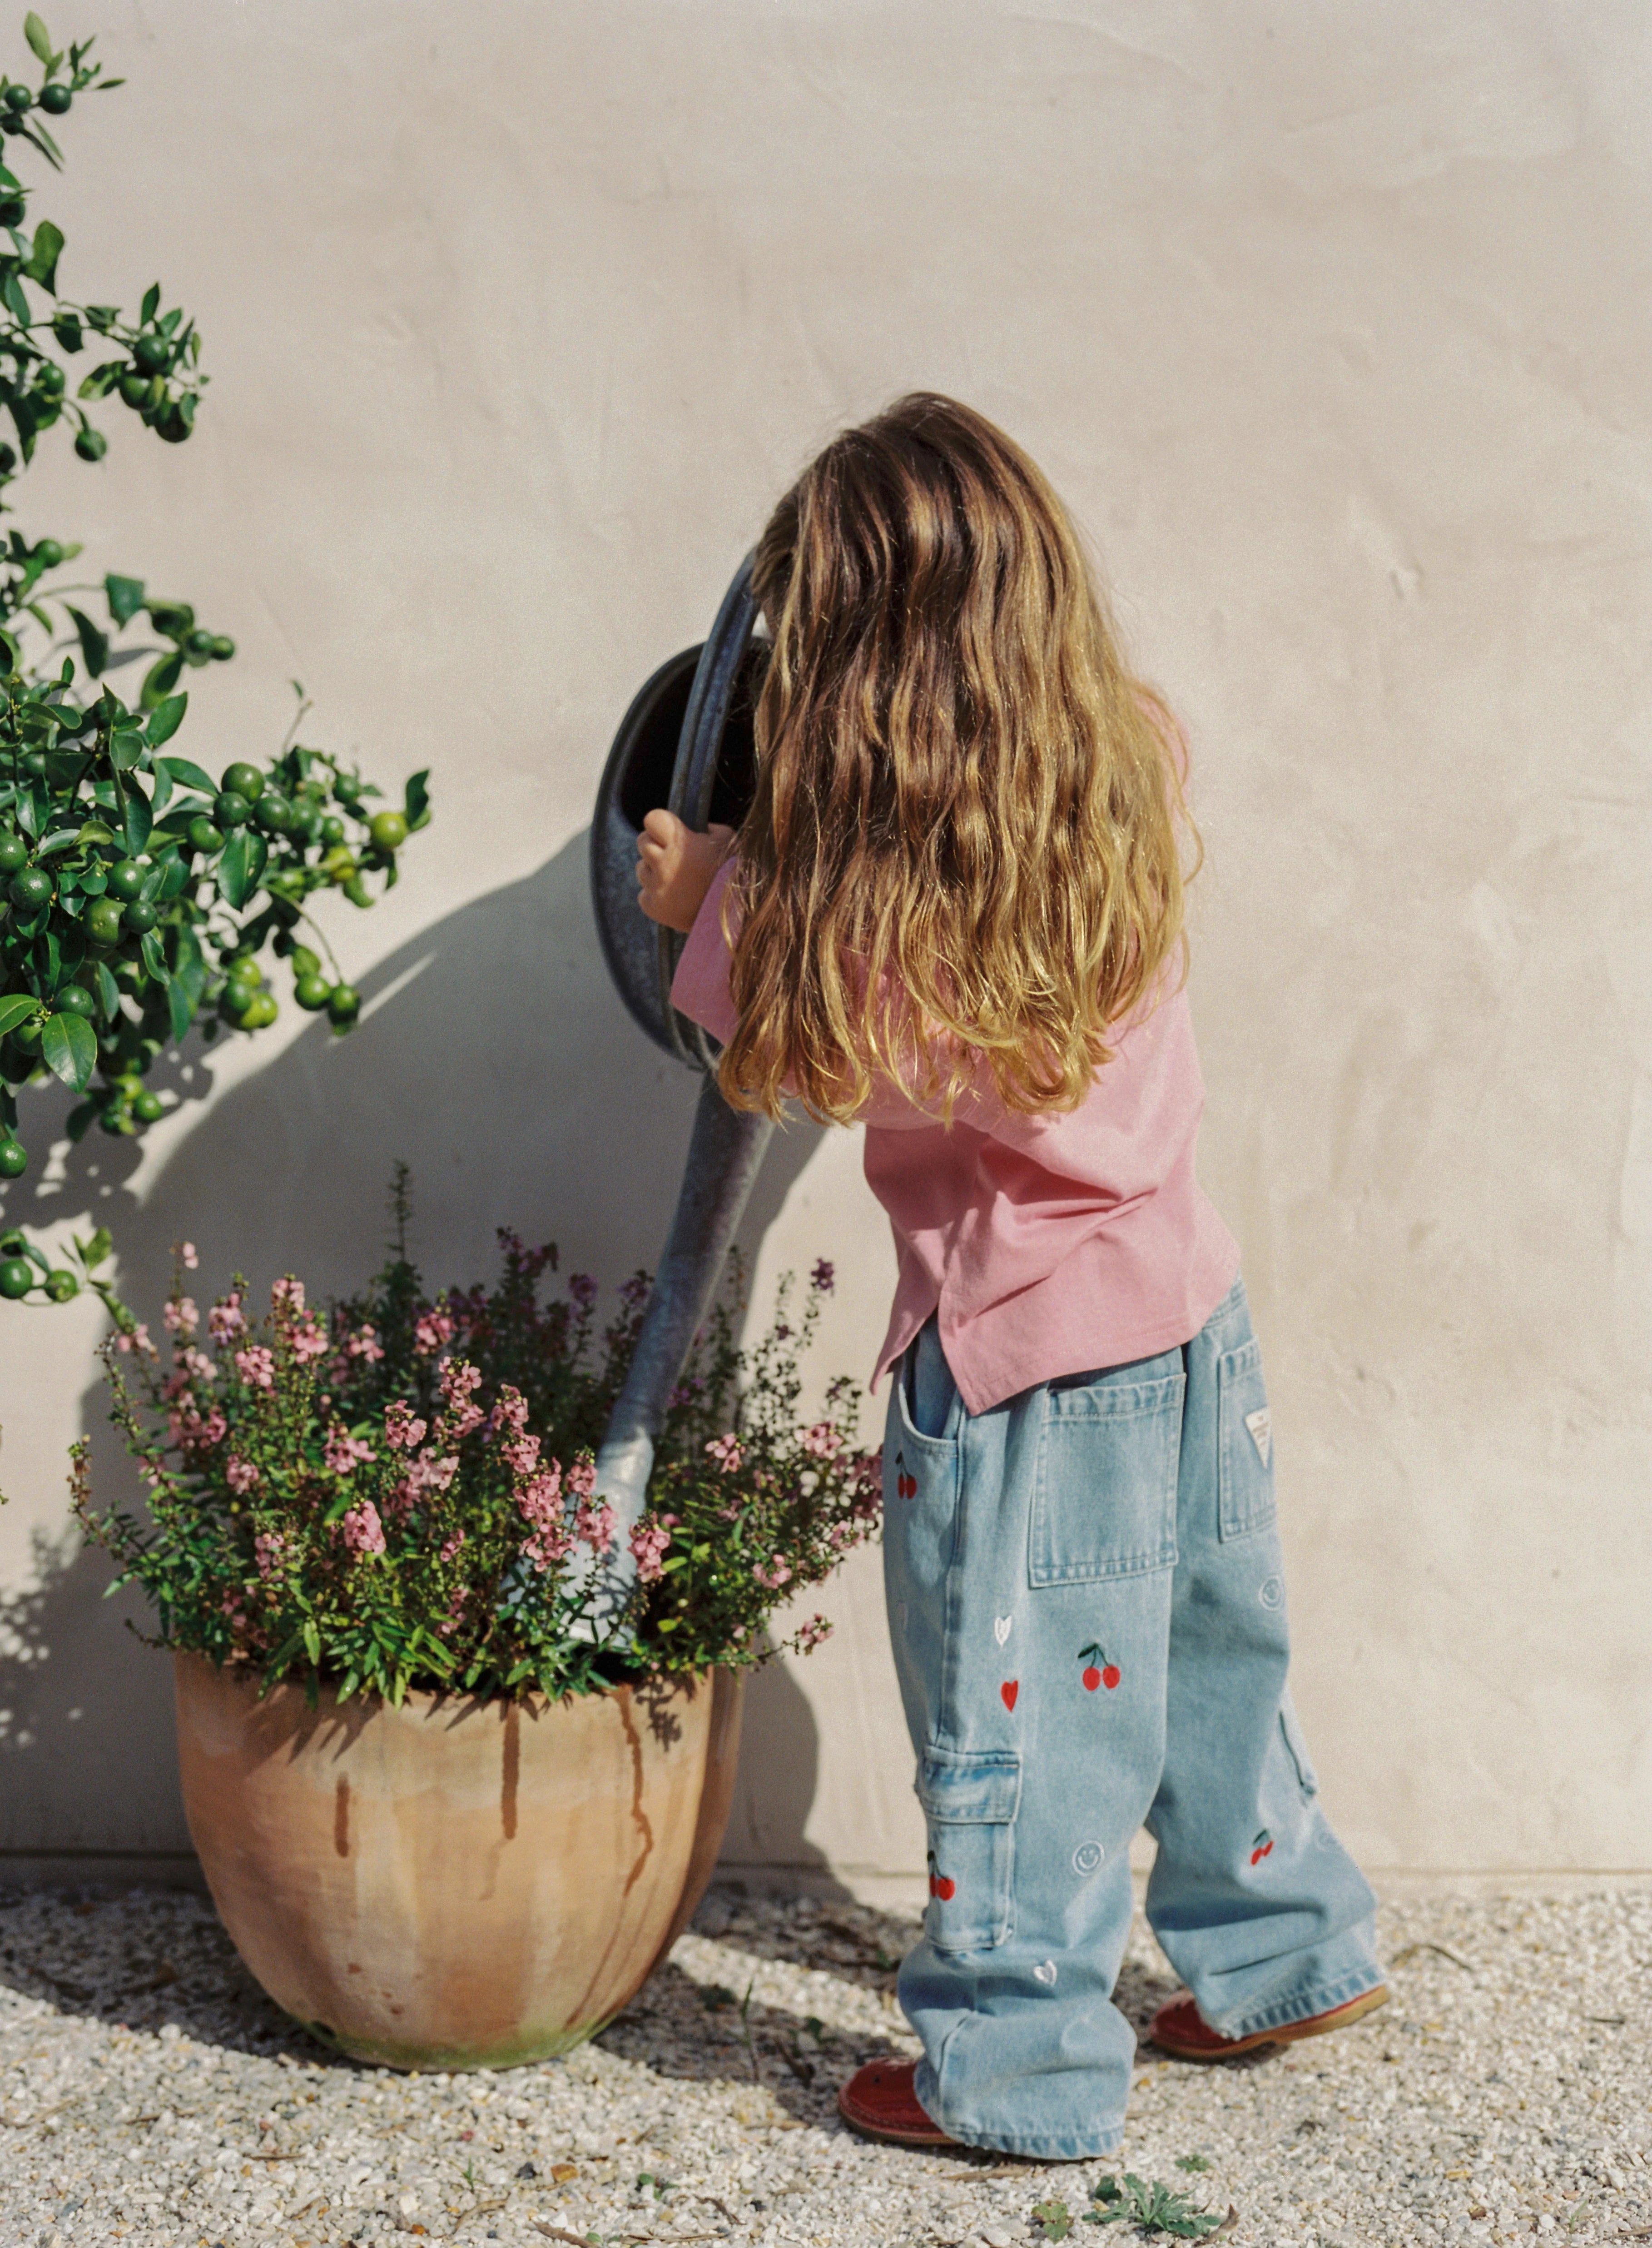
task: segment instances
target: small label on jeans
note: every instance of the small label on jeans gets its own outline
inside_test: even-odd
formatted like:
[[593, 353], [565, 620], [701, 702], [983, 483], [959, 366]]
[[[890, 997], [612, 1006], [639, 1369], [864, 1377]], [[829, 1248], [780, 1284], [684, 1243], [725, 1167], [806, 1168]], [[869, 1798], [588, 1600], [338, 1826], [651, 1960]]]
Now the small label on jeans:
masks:
[[1265, 1466], [1268, 1464], [1271, 1456], [1271, 1413], [1269, 1408], [1264, 1407], [1245, 1415], [1245, 1424], [1251, 1436], [1260, 1459]]

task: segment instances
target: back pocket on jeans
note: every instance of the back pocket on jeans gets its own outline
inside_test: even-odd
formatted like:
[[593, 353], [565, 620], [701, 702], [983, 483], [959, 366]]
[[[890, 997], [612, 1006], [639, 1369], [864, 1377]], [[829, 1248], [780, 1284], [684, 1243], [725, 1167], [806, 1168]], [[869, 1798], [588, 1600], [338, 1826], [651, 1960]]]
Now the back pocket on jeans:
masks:
[[1014, 1828], [1020, 1789], [1020, 1759], [1013, 1752], [950, 1751], [931, 1747], [922, 1757], [915, 1786], [927, 1820], [929, 1899], [925, 1916], [925, 1931], [937, 1950], [961, 1952], [993, 1948], [1004, 1943], [1011, 1930]]
[[1102, 1376], [1081, 1387], [1052, 1387], [1047, 1394], [1029, 1539], [1029, 1582], [1034, 1586], [1059, 1586], [1122, 1578], [1173, 1566], [1176, 1559], [1176, 1523], [1177, 1480], [1185, 1375], [1179, 1372], [1148, 1380]]
[[1276, 1519], [1271, 1414], [1262, 1373], [1259, 1342], [1253, 1339], [1239, 1348], [1223, 1354], [1217, 1360], [1219, 1406], [1219, 1535], [1224, 1540], [1269, 1528]]

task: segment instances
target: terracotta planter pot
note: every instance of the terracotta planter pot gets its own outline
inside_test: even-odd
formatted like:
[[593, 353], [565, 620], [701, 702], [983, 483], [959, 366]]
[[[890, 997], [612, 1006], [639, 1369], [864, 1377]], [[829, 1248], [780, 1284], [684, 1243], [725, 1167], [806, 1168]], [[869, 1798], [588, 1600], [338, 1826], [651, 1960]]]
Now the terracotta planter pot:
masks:
[[737, 1758], [744, 1679], [721, 1670], [683, 1685], [512, 1704], [416, 1695], [398, 1710], [376, 1699], [308, 1707], [301, 1687], [283, 1685], [258, 1702], [257, 1683], [185, 1654], [175, 1658], [181, 1771], [189, 1824], [218, 1912], [248, 1967], [278, 2006], [350, 2056], [387, 2066], [450, 2070], [518, 2066], [573, 2047], [622, 2010], [689, 1919], [711, 1874], [726, 1824]]

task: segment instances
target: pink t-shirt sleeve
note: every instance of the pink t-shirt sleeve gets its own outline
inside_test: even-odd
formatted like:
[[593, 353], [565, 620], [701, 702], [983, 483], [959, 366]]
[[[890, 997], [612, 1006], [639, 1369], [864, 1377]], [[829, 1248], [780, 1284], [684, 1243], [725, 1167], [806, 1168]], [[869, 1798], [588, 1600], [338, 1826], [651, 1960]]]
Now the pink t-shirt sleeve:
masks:
[[732, 1037], [737, 1019], [730, 989], [730, 952], [722, 928], [722, 906], [735, 863], [731, 859], [716, 874], [690, 930], [672, 984], [672, 1005], [725, 1045]]

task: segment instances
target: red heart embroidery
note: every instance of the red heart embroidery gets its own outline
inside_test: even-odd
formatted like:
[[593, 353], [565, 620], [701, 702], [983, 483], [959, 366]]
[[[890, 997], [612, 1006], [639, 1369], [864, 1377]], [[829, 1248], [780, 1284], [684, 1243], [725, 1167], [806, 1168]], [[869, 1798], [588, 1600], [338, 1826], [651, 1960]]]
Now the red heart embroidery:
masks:
[[1001, 1696], [1007, 1709], [1013, 1710], [1018, 1695], [1018, 1681], [1010, 1681], [1003, 1683], [1001, 1687]]

